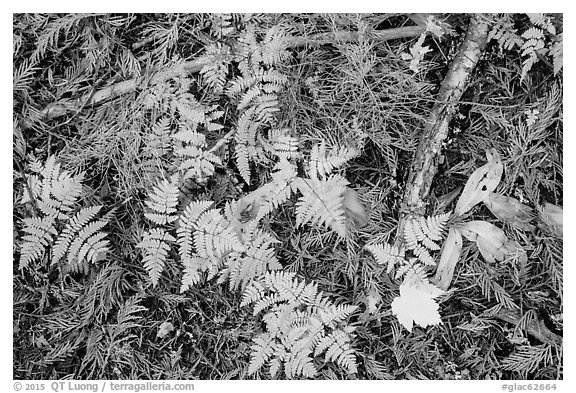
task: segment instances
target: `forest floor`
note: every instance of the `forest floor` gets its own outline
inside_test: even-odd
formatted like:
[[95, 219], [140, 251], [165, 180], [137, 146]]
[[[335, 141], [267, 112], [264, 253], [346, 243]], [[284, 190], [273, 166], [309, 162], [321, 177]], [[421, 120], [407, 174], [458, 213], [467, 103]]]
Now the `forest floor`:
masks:
[[545, 14], [13, 14], [13, 379], [130, 379], [134, 380], [259, 379], [562, 379], [563, 261], [562, 224], [563, 186], [563, 136], [562, 15]]

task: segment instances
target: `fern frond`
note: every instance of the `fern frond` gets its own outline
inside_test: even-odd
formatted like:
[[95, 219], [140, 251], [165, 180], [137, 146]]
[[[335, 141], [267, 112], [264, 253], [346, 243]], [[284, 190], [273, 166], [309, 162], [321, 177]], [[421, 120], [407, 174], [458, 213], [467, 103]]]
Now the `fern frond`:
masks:
[[537, 346], [531, 346], [523, 345], [503, 361], [502, 366], [503, 369], [523, 373], [529, 373], [534, 371], [539, 367], [545, 366], [551, 363], [553, 358], [552, 353], [552, 346], [548, 344], [544, 344]]
[[38, 203], [38, 207], [43, 214], [62, 220], [68, 219], [68, 214], [72, 209], [74, 204], [82, 193], [82, 187], [83, 173], [73, 177], [69, 172], [60, 169], [60, 164], [55, 162], [55, 157], [51, 156], [47, 160], [41, 172], [42, 180], [41, 194]]
[[179, 254], [182, 262], [185, 266], [192, 260], [193, 254], [193, 235], [194, 231], [197, 227], [196, 223], [201, 215], [207, 210], [209, 209], [213, 202], [209, 201], [194, 201], [196, 202], [191, 202], [180, 216], [179, 221], [179, 225], [177, 229], [177, 238], [179, 249]]
[[205, 258], [195, 255], [193, 255], [182, 261], [184, 266], [184, 272], [182, 280], [180, 289], [180, 293], [182, 293], [200, 282], [202, 273], [210, 270], [213, 264], [209, 259]]
[[250, 174], [249, 159], [255, 155], [256, 134], [260, 124], [252, 119], [255, 108], [251, 107], [240, 117], [237, 131], [235, 135], [236, 144], [235, 148], [236, 152], [236, 162], [241, 175], [248, 185], [250, 182]]
[[73, 239], [78, 237], [79, 233], [98, 213], [101, 210], [102, 206], [95, 206], [81, 209], [78, 213], [67, 222], [67, 226], [65, 228], [60, 234], [54, 244], [54, 247], [52, 251], [52, 264], [57, 264], [64, 256], [72, 243]]
[[263, 367], [266, 362], [272, 357], [276, 350], [276, 341], [272, 335], [265, 333], [258, 336], [253, 339], [254, 344], [251, 346], [252, 352], [250, 358], [250, 362], [248, 370], [248, 374], [251, 375]]
[[315, 283], [306, 284], [296, 278], [294, 273], [278, 271], [265, 273], [261, 279], [252, 281], [246, 288], [243, 296], [242, 305], [254, 304], [254, 315], [268, 309], [263, 318], [267, 330], [255, 338], [249, 373], [253, 374], [269, 362], [271, 375], [275, 376], [282, 365], [287, 378], [301, 377], [313, 378], [317, 372], [313, 357], [326, 353], [326, 361], [332, 361], [350, 373], [356, 372], [355, 354], [350, 344], [350, 334], [355, 330], [344, 321], [358, 308], [351, 305], [342, 305], [336, 306], [320, 294]]
[[253, 279], [264, 274], [267, 270], [276, 270], [282, 268], [271, 245], [279, 242], [267, 233], [257, 229], [244, 243], [246, 250], [244, 253], [235, 253], [230, 255], [227, 259], [226, 264], [227, 266], [221, 279], [228, 278], [231, 289], [236, 289], [241, 286], [244, 286]]
[[230, 47], [219, 43], [211, 44], [206, 47], [206, 53], [201, 57], [206, 60], [200, 72], [203, 78], [203, 83], [207, 86], [213, 89], [216, 94], [222, 93], [225, 85], [228, 72], [228, 66], [231, 60]]
[[385, 244], [373, 244], [371, 245], [366, 245], [365, 248], [370, 251], [375, 258], [378, 263], [382, 264], [387, 266], [387, 273], [390, 273], [396, 264], [401, 264], [405, 261], [404, 257], [405, 253], [405, 249]]
[[538, 51], [542, 50], [545, 46], [545, 40], [544, 32], [538, 27], [531, 27], [521, 35], [525, 40], [521, 48], [521, 56], [526, 57], [523, 61], [522, 65], [521, 80], [523, 80], [531, 69], [534, 64], [538, 61]]
[[308, 223], [315, 225], [324, 225], [331, 228], [342, 238], [346, 237], [346, 218], [343, 204], [345, 187], [349, 184], [348, 181], [339, 175], [333, 175], [326, 180], [297, 178], [294, 183], [302, 195], [299, 199], [296, 206], [296, 220], [298, 227]]
[[154, 228], [144, 233], [142, 241], [135, 246], [143, 250], [143, 264], [151, 279], [153, 286], [157, 285], [158, 281], [163, 270], [170, 247], [169, 242], [171, 243], [176, 241], [176, 239], [168, 233], [159, 228]]
[[319, 145], [314, 145], [312, 148], [308, 168], [308, 173], [311, 178], [323, 178], [332, 173], [333, 170], [340, 167], [350, 160], [358, 156], [359, 152], [355, 149], [343, 146], [336, 147], [328, 151], [324, 142]]
[[178, 218], [175, 214], [177, 209], [179, 189], [178, 188], [178, 175], [173, 175], [170, 181], [165, 179], [160, 181], [158, 185], [154, 188], [153, 192], [149, 194], [149, 199], [145, 201], [146, 204], [151, 211], [145, 213], [145, 217], [157, 225], [164, 225], [174, 221]]
[[257, 207], [256, 220], [258, 221], [288, 200], [291, 196], [295, 187], [293, 183], [297, 177], [297, 170], [295, 165], [291, 163], [286, 159], [281, 159], [274, 169], [276, 170], [271, 174], [272, 179], [271, 181], [245, 197], [248, 202], [254, 203]]
[[29, 263], [35, 261], [41, 257], [46, 247], [52, 242], [53, 236], [57, 236], [57, 232], [54, 226], [54, 220], [52, 216], [41, 218], [36, 217], [32, 218], [27, 218], [23, 220], [25, 226], [22, 230], [29, 235], [23, 236], [21, 240], [23, 241], [20, 252], [20, 256], [19, 269], [23, 269], [27, 267]]
[[196, 224], [196, 229], [194, 235], [194, 243], [198, 254], [202, 257], [207, 258], [215, 263], [220, 263], [221, 259], [227, 254], [234, 251], [239, 252], [244, 251], [244, 247], [231, 227], [228, 226], [218, 210], [210, 210], [203, 213], [199, 218]]
[[357, 372], [356, 358], [353, 350], [350, 345], [350, 336], [342, 330], [335, 330], [325, 337], [322, 340], [316, 347], [315, 352], [316, 356], [320, 355], [325, 352], [326, 352], [325, 358], [344, 368], [348, 373], [352, 374]]
[[269, 144], [265, 146], [270, 152], [280, 158], [281, 161], [285, 159], [287, 160], [299, 157], [299, 142], [298, 138], [291, 136], [289, 129], [270, 129], [268, 137]]
[[260, 50], [263, 63], [268, 66], [273, 66], [284, 62], [289, 58], [290, 54], [287, 50], [288, 39], [290, 38], [288, 32], [282, 26], [276, 25], [271, 28], [267, 31]]

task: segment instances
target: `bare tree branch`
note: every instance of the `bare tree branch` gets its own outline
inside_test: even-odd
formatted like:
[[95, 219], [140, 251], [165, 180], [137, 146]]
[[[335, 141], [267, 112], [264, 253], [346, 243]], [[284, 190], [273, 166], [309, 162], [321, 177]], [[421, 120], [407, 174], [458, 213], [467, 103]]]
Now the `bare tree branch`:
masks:
[[429, 193], [432, 182], [438, 168], [438, 157], [441, 151], [442, 145], [448, 134], [448, 126], [456, 107], [466, 88], [468, 80], [485, 48], [487, 42], [488, 26], [478, 15], [474, 15], [470, 21], [467, 33], [459, 52], [452, 63], [446, 76], [442, 83], [438, 96], [438, 102], [434, 106], [426, 122], [425, 128], [420, 137], [416, 152], [410, 169], [400, 213], [401, 214], [397, 233], [396, 244], [402, 243], [402, 236], [407, 219], [412, 216], [419, 216], [424, 215], [426, 206], [425, 200]]

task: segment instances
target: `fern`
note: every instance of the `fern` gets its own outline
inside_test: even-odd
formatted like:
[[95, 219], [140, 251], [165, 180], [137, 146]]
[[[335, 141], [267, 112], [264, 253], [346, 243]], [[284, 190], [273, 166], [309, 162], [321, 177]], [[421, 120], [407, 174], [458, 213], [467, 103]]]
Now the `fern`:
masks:
[[358, 155], [360, 153], [356, 149], [340, 146], [327, 151], [325, 143], [323, 142], [319, 145], [315, 145], [312, 147], [310, 159], [308, 165], [308, 173], [311, 178], [324, 178], [338, 168]]
[[250, 108], [239, 118], [237, 130], [235, 134], [236, 144], [235, 149], [237, 166], [243, 179], [249, 184], [250, 182], [250, 173], [249, 160], [256, 155], [256, 139], [259, 123], [254, 121], [252, 118], [256, 108]]
[[25, 218], [23, 231], [27, 234], [22, 237], [22, 241], [19, 268], [24, 269], [31, 263], [41, 258], [48, 247], [52, 246], [52, 265], [56, 265], [67, 254], [67, 268], [73, 271], [87, 271], [87, 263], [94, 263], [102, 259], [108, 250], [108, 241], [101, 229], [107, 224], [106, 220], [91, 221], [100, 212], [101, 206], [82, 208], [72, 218], [70, 215], [82, 191], [82, 184], [83, 174], [72, 176], [66, 171], [61, 169], [54, 156], [50, 156], [43, 166], [38, 162], [32, 165], [32, 170], [39, 174], [30, 176], [32, 195], [25, 194], [22, 200], [23, 204], [33, 200], [37, 202], [41, 217]]
[[29, 263], [37, 260], [42, 256], [45, 249], [47, 247], [52, 243], [53, 237], [58, 234], [54, 226], [54, 221], [52, 217], [47, 217], [39, 218], [35, 217], [33, 218], [27, 218], [23, 220], [25, 226], [22, 230], [28, 235], [24, 235], [21, 239], [23, 242], [20, 252], [20, 256], [19, 269], [21, 270], [27, 267]]
[[[206, 151], [206, 143], [204, 135], [190, 129], [184, 129], [172, 136], [181, 144], [175, 148], [176, 155], [180, 157], [178, 169], [183, 173], [183, 180], [192, 178], [199, 182], [201, 182], [208, 177], [213, 175], [215, 170], [215, 165], [222, 165], [221, 159], [210, 151]], [[219, 127], [213, 126], [212, 119], [205, 120], [207, 128], [215, 130]], [[216, 113], [216, 116], [221, 116], [220, 113]]]
[[214, 94], [221, 94], [227, 81], [228, 67], [232, 59], [229, 46], [218, 42], [217, 43], [206, 46], [206, 52], [202, 57], [205, 64], [200, 71], [203, 78], [203, 83], [207, 86], [214, 90]]
[[427, 265], [436, 265], [429, 251], [433, 251], [440, 250], [440, 246], [434, 242], [442, 239], [442, 233], [445, 228], [447, 222], [452, 213], [446, 213], [426, 218], [422, 217], [414, 218], [407, 220], [404, 230], [404, 239], [406, 243], [406, 248], [410, 250], [423, 262]]
[[526, 57], [523, 61], [522, 65], [521, 80], [523, 80], [532, 67], [538, 60], [537, 53], [545, 47], [544, 32], [540, 28], [536, 27], [530, 28], [522, 34], [522, 38], [525, 40], [521, 48], [521, 56]]
[[142, 239], [135, 247], [142, 249], [144, 267], [148, 273], [153, 286], [156, 286], [164, 267], [170, 248], [170, 244], [177, 240], [168, 232], [167, 224], [174, 222], [178, 218], [176, 214], [179, 194], [178, 183], [178, 175], [173, 175], [170, 181], [165, 179], [160, 181], [151, 193], [145, 202], [149, 210], [144, 216], [155, 225], [144, 233]]
[[520, 47], [523, 42], [522, 38], [517, 34], [517, 31], [514, 27], [514, 22], [511, 17], [511, 15], [504, 15], [499, 17], [496, 22], [491, 29], [488, 35], [488, 42], [494, 39], [497, 40], [500, 50], [510, 50], [516, 47]]
[[93, 206], [93, 207], [81, 209], [78, 213], [67, 222], [67, 226], [60, 234], [55, 242], [52, 252], [52, 264], [56, 264], [68, 253], [68, 263], [73, 264], [83, 260], [85, 258], [93, 262], [107, 250], [108, 241], [104, 239], [104, 234], [99, 231], [106, 225], [106, 221], [100, 220], [92, 221], [97, 214], [101, 210], [102, 206]]
[[405, 261], [405, 252], [404, 248], [395, 247], [388, 244], [373, 244], [371, 245], [366, 245], [365, 248], [371, 252], [375, 258], [378, 263], [387, 266], [387, 273], [390, 273], [395, 266], [399, 264], [403, 264]]
[[295, 278], [295, 273], [279, 272], [267, 272], [263, 278], [248, 285], [243, 295], [242, 306], [254, 304], [254, 315], [269, 309], [262, 318], [267, 330], [253, 339], [251, 359], [248, 371], [252, 375], [270, 362], [270, 374], [274, 377], [282, 367], [287, 378], [302, 376], [312, 379], [317, 373], [317, 366], [314, 362], [314, 357], [324, 354], [326, 361], [333, 362], [351, 374], [357, 372], [355, 354], [350, 343], [353, 330], [345, 321], [358, 307], [349, 305], [334, 305], [319, 292], [315, 284], [307, 284]]
[[324, 225], [333, 229], [342, 238], [346, 237], [346, 218], [343, 204], [345, 187], [349, 184], [348, 181], [339, 175], [333, 175], [325, 180], [296, 178], [295, 185], [302, 194], [297, 203], [296, 208], [296, 217], [297, 225], [301, 226], [307, 223], [315, 225]]
[[209, 272], [209, 278], [217, 274], [220, 267], [224, 262], [224, 257], [230, 253], [242, 252], [245, 248], [230, 224], [216, 209], [209, 209], [212, 203], [208, 201], [199, 201], [190, 203], [182, 214], [180, 220], [180, 225], [177, 231], [180, 257], [185, 269], [181, 287], [181, 292], [198, 283], [203, 272]]
[[178, 196], [179, 192], [177, 184], [178, 184], [178, 175], [173, 175], [170, 181], [164, 179], [154, 188], [153, 192], [149, 194], [149, 198], [145, 202], [150, 210], [145, 213], [145, 217], [157, 225], [162, 226], [175, 221], [178, 217], [174, 214], [176, 211], [176, 207], [178, 203]]
[[159, 228], [152, 228], [143, 235], [142, 241], [137, 244], [137, 247], [143, 250], [143, 258], [142, 262], [151, 279], [153, 286], [157, 285], [161, 274], [164, 268], [165, 263], [170, 247], [169, 243], [174, 242], [177, 240], [168, 233]]
[[280, 159], [280, 161], [284, 160], [296, 159], [300, 157], [299, 148], [299, 142], [298, 138], [291, 136], [289, 129], [270, 129], [268, 136], [268, 142], [264, 145], [265, 149]]
[[270, 235], [260, 230], [256, 230], [247, 237], [244, 237], [244, 245], [247, 249], [242, 253], [232, 253], [226, 259], [226, 266], [220, 280], [221, 282], [227, 278], [231, 289], [236, 289], [241, 286], [244, 287], [254, 278], [262, 275], [269, 270], [274, 270], [282, 268], [276, 257], [274, 250], [271, 245], [279, 242]]
[[548, 364], [552, 363], [552, 346], [549, 344], [544, 344], [537, 346], [531, 346], [525, 345], [521, 346], [502, 362], [502, 369], [522, 373], [525, 375], [534, 371], [539, 367], [547, 366]]

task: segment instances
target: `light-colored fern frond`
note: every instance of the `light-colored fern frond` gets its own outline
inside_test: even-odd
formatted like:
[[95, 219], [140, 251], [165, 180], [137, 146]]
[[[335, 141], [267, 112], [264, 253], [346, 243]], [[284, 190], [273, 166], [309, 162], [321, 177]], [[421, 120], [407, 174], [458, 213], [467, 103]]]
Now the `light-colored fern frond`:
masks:
[[27, 234], [20, 239], [23, 241], [20, 252], [20, 256], [19, 269], [23, 269], [27, 267], [29, 263], [37, 260], [42, 256], [45, 249], [52, 241], [53, 237], [58, 234], [54, 226], [54, 218], [49, 216], [42, 218], [35, 217], [33, 218], [27, 218], [23, 220], [25, 226], [22, 230]]
[[182, 213], [179, 219], [179, 225], [177, 229], [177, 234], [179, 250], [179, 254], [182, 262], [185, 266], [191, 261], [194, 256], [193, 243], [193, 233], [197, 227], [196, 222], [203, 213], [209, 209], [213, 202], [209, 201], [196, 201], [190, 203]]
[[[191, 178], [195, 179], [199, 181], [213, 175], [215, 170], [215, 165], [222, 165], [220, 158], [211, 152], [206, 150], [205, 134], [200, 133], [192, 130], [186, 127], [181, 127], [180, 131], [172, 136], [181, 143], [175, 149], [175, 154], [180, 157], [179, 166], [179, 170], [184, 173], [183, 180]], [[214, 124], [207, 121], [208, 124]]]
[[267, 271], [281, 269], [282, 267], [276, 257], [274, 250], [271, 246], [275, 243], [279, 243], [271, 235], [260, 230], [255, 230], [248, 238], [244, 240], [245, 252], [241, 253], [234, 253], [226, 258], [226, 267], [220, 280], [229, 279], [230, 289], [236, 289], [241, 286], [244, 287], [253, 279], [262, 275]]
[[228, 72], [228, 66], [232, 59], [229, 46], [218, 42], [215, 44], [211, 44], [206, 47], [206, 52], [202, 57], [202, 59], [206, 59], [205, 64], [200, 71], [203, 78], [203, 83], [214, 90], [214, 93], [218, 94], [222, 93], [225, 85]]
[[427, 265], [435, 265], [434, 258], [430, 255], [430, 251], [437, 251], [441, 248], [435, 241], [442, 241], [443, 232], [452, 213], [448, 212], [443, 214], [429, 217], [414, 217], [407, 220], [404, 230], [404, 238], [407, 249], [412, 251], [419, 259]]
[[345, 210], [343, 204], [345, 187], [349, 184], [347, 180], [339, 175], [332, 175], [327, 180], [298, 178], [293, 182], [302, 195], [299, 199], [296, 206], [296, 220], [298, 227], [308, 223], [315, 225], [324, 225], [331, 228], [342, 238], [346, 237], [346, 221]]
[[142, 241], [135, 246], [143, 251], [143, 264], [151, 279], [153, 286], [156, 286], [159, 280], [161, 274], [164, 269], [165, 264], [170, 248], [170, 243], [175, 242], [175, 238], [160, 228], [154, 228], [144, 233]]
[[350, 337], [345, 331], [338, 329], [325, 336], [316, 347], [315, 352], [315, 356], [318, 356], [326, 352], [325, 359], [339, 365], [345, 369], [348, 373], [352, 374], [357, 372], [356, 358], [354, 350], [351, 348]]
[[42, 183], [40, 199], [38, 202], [38, 207], [44, 215], [54, 217], [55, 219], [64, 220], [68, 219], [68, 215], [82, 192], [82, 187], [83, 173], [73, 176], [65, 170], [61, 170], [60, 163], [57, 163], [54, 156], [50, 156], [47, 160], [41, 172]]
[[215, 264], [221, 263], [224, 256], [231, 252], [240, 252], [244, 251], [244, 247], [240, 241], [237, 235], [224, 219], [218, 210], [213, 209], [202, 213], [197, 221], [194, 236], [194, 242], [197, 253], [202, 257], [207, 258]]
[[145, 213], [145, 217], [157, 225], [165, 225], [174, 221], [178, 218], [175, 214], [177, 209], [179, 191], [178, 186], [178, 175], [173, 175], [170, 181], [165, 179], [160, 181], [154, 189], [149, 195], [149, 199], [145, 202], [150, 211]]
[[286, 159], [281, 158], [274, 168], [276, 170], [271, 174], [273, 180], [244, 197], [247, 203], [251, 203], [255, 211], [255, 219], [258, 221], [288, 200], [291, 196], [295, 188], [294, 181], [297, 177], [296, 166]]
[[[56, 161], [55, 156], [50, 156], [43, 165], [38, 162], [33, 164], [31, 169], [39, 175], [30, 175], [30, 181], [33, 195], [26, 195], [22, 199], [23, 203], [35, 198], [42, 217], [24, 219], [24, 226], [23, 231], [28, 234], [23, 236], [19, 267], [23, 269], [41, 257], [48, 246], [54, 245], [52, 252], [52, 264], [57, 263], [68, 251], [68, 262], [73, 271], [80, 265], [84, 271], [87, 267], [86, 262], [96, 262], [107, 250], [108, 241], [104, 240], [105, 234], [100, 231], [107, 221], [100, 221], [90, 222], [99, 211], [101, 206], [81, 209], [74, 217], [70, 218], [71, 212], [82, 192], [83, 173], [74, 176], [65, 170]], [[53, 244], [53, 236], [57, 236], [56, 244]], [[67, 225], [60, 234], [62, 224]]]
[[290, 38], [289, 32], [283, 27], [279, 25], [275, 25], [267, 31], [260, 49], [262, 63], [268, 66], [274, 66], [284, 62], [289, 58], [290, 54], [287, 50], [287, 46]]
[[250, 158], [253, 158], [256, 154], [256, 136], [259, 125], [259, 123], [252, 118], [255, 108], [251, 107], [240, 117], [236, 134], [235, 135], [236, 144], [235, 148], [236, 154], [236, 162], [242, 178], [249, 184], [250, 182]]
[[343, 146], [338, 146], [327, 151], [326, 145], [323, 141], [320, 145], [317, 144], [312, 147], [311, 154], [308, 166], [308, 173], [311, 178], [323, 178], [332, 173], [336, 169], [340, 167], [350, 160], [357, 156], [360, 153], [356, 149]]
[[517, 31], [514, 27], [514, 22], [511, 17], [511, 15], [501, 15], [498, 19], [489, 32], [488, 37], [488, 41], [491, 41], [493, 39], [497, 40], [500, 50], [510, 50], [516, 47], [520, 47], [523, 42], [522, 38], [517, 34]]
[[387, 273], [390, 273], [397, 264], [401, 264], [405, 262], [405, 249], [397, 247], [386, 244], [372, 244], [370, 245], [366, 245], [365, 248], [370, 251], [375, 258], [378, 263], [387, 266]]
[[249, 369], [249, 375], [254, 373], [270, 362], [270, 375], [275, 376], [282, 366], [287, 379], [301, 376], [312, 379], [317, 373], [317, 367], [314, 363], [314, 357], [325, 353], [325, 360], [330, 361], [343, 368], [350, 374], [357, 371], [354, 351], [351, 346], [351, 334], [355, 329], [345, 322], [358, 307], [350, 305], [335, 305], [321, 294], [314, 283], [306, 284], [295, 277], [294, 273], [278, 271], [266, 273], [262, 279], [252, 281], [246, 288], [243, 296], [242, 305], [254, 304], [254, 315], [267, 310], [263, 318], [267, 330], [254, 338]]
[[298, 138], [291, 136], [291, 133], [289, 129], [271, 129], [268, 134], [268, 140], [264, 147], [270, 152], [281, 159], [287, 159], [285, 160], [295, 159], [300, 157], [299, 148], [299, 142]]
[[545, 38], [543, 30], [538, 27], [531, 27], [522, 34], [522, 38], [525, 40], [521, 48], [521, 55], [526, 58], [523, 60], [521, 76], [521, 80], [523, 80], [532, 67], [538, 60], [538, 51], [542, 50], [545, 46]]
[[[68, 221], [66, 226], [60, 234], [55, 242], [52, 252], [52, 264], [57, 264], [68, 252], [69, 256], [68, 260], [73, 262], [76, 258], [82, 260], [87, 253], [80, 253], [82, 243], [87, 242], [89, 237], [91, 239], [87, 244], [97, 245], [94, 241], [97, 238], [92, 238], [104, 225], [105, 221], [101, 221], [98, 225], [90, 227], [90, 229], [85, 230], [94, 217], [98, 214], [103, 206], [94, 206], [87, 208], [83, 208], [73, 217]], [[70, 247], [74, 243], [74, 248]]]
[[87, 262], [95, 263], [100, 260], [108, 251], [108, 247], [109, 241], [105, 239], [106, 234], [100, 231], [108, 222], [101, 220], [97, 220], [90, 223], [78, 232], [77, 236], [71, 244], [68, 253], [68, 266], [73, 271], [87, 271]]

